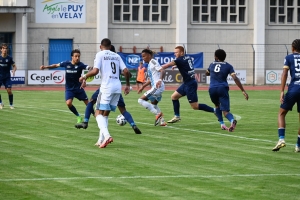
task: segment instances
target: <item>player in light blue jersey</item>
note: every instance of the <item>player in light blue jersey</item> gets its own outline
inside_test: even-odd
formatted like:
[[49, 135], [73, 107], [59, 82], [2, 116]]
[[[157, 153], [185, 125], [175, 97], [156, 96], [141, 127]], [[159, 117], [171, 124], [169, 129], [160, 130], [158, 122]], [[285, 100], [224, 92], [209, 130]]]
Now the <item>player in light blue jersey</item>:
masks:
[[[244, 89], [239, 79], [236, 75], [233, 66], [226, 62], [225, 63], [226, 56], [226, 52], [221, 49], [216, 50], [214, 55], [215, 61], [211, 63], [209, 67], [206, 72], [206, 76], [210, 76], [210, 81], [209, 92], [211, 100], [215, 105], [215, 112], [221, 125], [221, 130], [227, 130], [231, 132], [235, 129], [237, 122], [230, 111], [230, 107], [229, 86], [227, 80], [227, 75], [231, 75], [236, 84], [240, 89], [245, 97], [247, 101], [249, 97]], [[222, 111], [224, 116], [228, 119], [231, 124], [229, 128], [227, 128], [223, 120]]]
[[[281, 103], [278, 115], [278, 132], [279, 140], [275, 147], [271, 150], [278, 151], [282, 148], [286, 146], [285, 139], [285, 126], [286, 128], [285, 118], [288, 112], [288, 111], [292, 110], [293, 106], [297, 103], [297, 110], [299, 114], [299, 121], [300, 119], [300, 39], [295, 39], [292, 43], [292, 54], [286, 56], [284, 62], [283, 71], [281, 79], [281, 86], [280, 101]], [[300, 152], [300, 128], [299, 126], [297, 140], [295, 148], [295, 152]], [[289, 69], [290, 71], [291, 80], [287, 92], [285, 95], [284, 92], [285, 88]]]
[[195, 73], [194, 69], [193, 62], [190, 56], [186, 56], [184, 52], [184, 48], [181, 46], [176, 46], [174, 52], [174, 56], [175, 54], [176, 59], [170, 62], [163, 65], [162, 68], [165, 69], [172, 66], [172, 69], [178, 68], [179, 71], [183, 79], [183, 82], [171, 96], [171, 97], [173, 104], [174, 114], [176, 115], [170, 120], [166, 122], [171, 123], [175, 123], [180, 121], [181, 120], [180, 115], [180, 104], [179, 99], [184, 96], [187, 96], [187, 99], [190, 104], [191, 108], [195, 110], [202, 110], [208, 112], [214, 113], [214, 108], [211, 107], [205, 104], [199, 103], [198, 102], [198, 93], [197, 95], [198, 84], [196, 80], [195, 79]]
[[83, 101], [87, 106], [88, 102], [88, 98], [84, 89], [82, 87], [81, 89], [81, 84], [79, 81], [80, 76], [81, 78], [82, 71], [90, 68], [89, 66], [81, 62], [80, 61], [80, 54], [81, 54], [79, 49], [74, 49], [76, 50], [72, 50], [71, 54], [72, 60], [46, 66], [43, 65], [39, 67], [41, 70], [60, 67], [66, 68], [65, 69], [66, 80], [65, 85], [65, 100], [69, 110], [77, 116], [77, 123], [81, 123], [82, 122], [82, 118], [73, 104], [73, 99], [76, 98], [80, 101]]
[[[11, 88], [12, 88], [11, 77], [11, 67], [13, 76], [15, 75], [15, 70], [16, 72], [17, 68], [14, 61], [13, 62], [13, 58], [8, 55], [8, 45], [3, 43], [1, 46], [0, 66], [0, 88], [3, 84], [7, 91], [9, 99], [10, 107], [12, 109], [14, 109], [13, 102], [13, 94]], [[0, 108], [1, 110], [4, 106], [3, 102], [2, 104], [1, 94], [0, 97]]]

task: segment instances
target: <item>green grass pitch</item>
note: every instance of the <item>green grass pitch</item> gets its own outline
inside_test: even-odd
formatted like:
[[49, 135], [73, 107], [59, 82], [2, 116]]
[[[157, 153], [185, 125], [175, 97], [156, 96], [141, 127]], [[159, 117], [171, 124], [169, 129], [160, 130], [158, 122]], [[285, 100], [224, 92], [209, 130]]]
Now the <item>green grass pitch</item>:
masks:
[[[291, 200], [300, 199], [299, 185], [300, 181], [299, 163], [300, 154], [293, 152], [297, 137], [298, 123], [298, 114], [295, 107], [287, 116], [286, 147], [277, 152], [271, 151], [278, 139], [277, 132], [277, 116], [279, 105], [279, 91], [248, 91], [250, 98], [247, 102], [240, 91], [231, 91], [231, 111], [238, 120], [237, 129], [233, 132], [222, 131], [216, 117], [211, 113], [192, 110], [185, 97], [181, 99], [181, 122], [164, 127], [154, 127], [154, 115], [136, 103], [139, 95], [134, 92], [124, 97], [128, 110], [132, 115], [141, 131], [142, 135], [136, 135], [128, 124], [122, 127], [116, 124], [115, 119], [119, 112], [111, 113], [109, 120], [109, 130], [115, 141], [104, 149], [94, 147], [100, 133], [95, 120], [92, 116], [87, 130], [75, 130], [76, 117], [68, 110], [64, 100], [64, 91], [14, 91], [15, 110], [9, 110], [6, 91], [0, 90], [5, 106], [0, 112], [0, 196], [2, 200], [37, 199], [75, 199], [166, 200], [204, 199], [208, 200], [231, 199], [276, 200], [280, 199]], [[173, 117], [172, 103], [170, 98], [172, 91], [163, 93], [163, 98], [159, 105], [167, 121]], [[212, 105], [207, 91], [198, 91], [199, 102]], [[83, 103], [74, 98], [74, 105], [83, 116], [85, 107]], [[88, 91], [90, 97], [93, 91]], [[224, 120], [228, 126], [228, 121]]]

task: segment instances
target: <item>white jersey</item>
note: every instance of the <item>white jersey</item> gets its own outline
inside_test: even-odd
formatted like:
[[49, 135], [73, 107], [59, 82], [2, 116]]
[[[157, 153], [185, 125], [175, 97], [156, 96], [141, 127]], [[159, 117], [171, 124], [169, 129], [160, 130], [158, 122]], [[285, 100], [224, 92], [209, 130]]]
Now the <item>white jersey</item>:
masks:
[[[158, 71], [162, 69], [162, 68], [160, 64], [159, 64], [157, 60], [153, 59], [151, 59], [148, 65], [148, 67], [147, 71], [148, 77], [151, 82], [151, 86], [155, 88], [156, 86], [156, 84], [160, 78], [160, 74], [162, 73]], [[164, 87], [164, 83], [162, 80], [161, 87]]]
[[121, 82], [119, 78], [120, 74], [120, 70], [123, 71], [126, 67], [122, 59], [118, 54], [113, 52], [109, 50], [104, 50], [97, 53], [94, 62], [94, 67], [98, 68], [100, 72], [101, 76], [101, 85], [100, 92], [105, 93], [121, 93], [122, 89]]

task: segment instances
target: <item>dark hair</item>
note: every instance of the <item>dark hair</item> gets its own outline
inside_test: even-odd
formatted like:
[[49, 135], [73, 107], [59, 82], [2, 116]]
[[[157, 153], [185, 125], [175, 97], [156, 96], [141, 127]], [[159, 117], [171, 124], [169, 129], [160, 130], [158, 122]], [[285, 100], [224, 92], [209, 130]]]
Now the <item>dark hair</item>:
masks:
[[292, 47], [298, 52], [300, 52], [300, 39], [295, 39], [292, 43]]
[[116, 53], [116, 51], [114, 45], [111, 45], [110, 50], [111, 51]]
[[111, 43], [110, 39], [106, 38], [104, 38], [103, 40], [102, 38], [101, 45], [103, 46], [110, 49]]
[[224, 61], [226, 58], [226, 53], [223, 49], [219, 49], [215, 51], [215, 57], [217, 57], [220, 61]]
[[8, 45], [6, 43], [2, 43], [1, 45], [1, 49], [4, 47], [8, 48]]
[[151, 55], [152, 57], [155, 53], [151, 50], [149, 49], [145, 49], [141, 51], [143, 52], [141, 53], [146, 53]]
[[74, 49], [73, 51], [72, 49], [71, 56], [72, 58], [74, 54], [74, 53], [78, 53], [81, 54], [80, 50], [78, 49]]

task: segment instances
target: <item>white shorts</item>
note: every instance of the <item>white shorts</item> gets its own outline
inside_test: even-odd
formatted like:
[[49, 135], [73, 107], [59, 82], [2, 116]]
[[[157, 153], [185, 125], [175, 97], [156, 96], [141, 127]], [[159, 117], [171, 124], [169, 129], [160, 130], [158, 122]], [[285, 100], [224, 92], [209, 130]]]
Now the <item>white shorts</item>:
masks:
[[162, 94], [165, 89], [164, 86], [159, 88], [158, 89], [153, 87], [149, 90], [144, 93], [144, 96], [148, 97], [146, 98], [148, 99], [152, 102], [156, 100], [156, 101], [160, 102], [158, 101], [161, 101], [162, 97]]
[[119, 93], [102, 93], [100, 91], [96, 102], [96, 110], [102, 110], [111, 111], [115, 112], [119, 99], [121, 94]]

